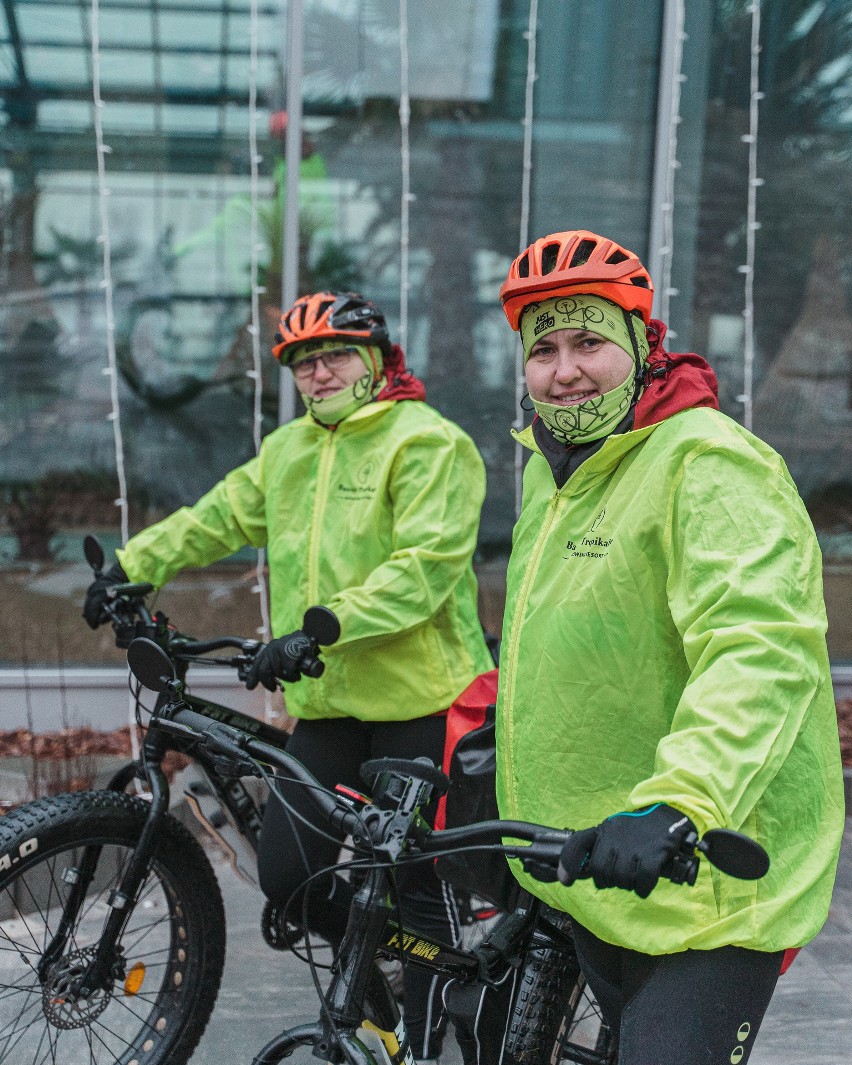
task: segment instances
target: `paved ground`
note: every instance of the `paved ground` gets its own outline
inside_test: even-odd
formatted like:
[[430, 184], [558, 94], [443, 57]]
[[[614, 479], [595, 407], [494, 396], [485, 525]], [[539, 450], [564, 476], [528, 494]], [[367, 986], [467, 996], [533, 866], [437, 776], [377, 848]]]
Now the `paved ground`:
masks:
[[[316, 1019], [316, 996], [306, 967], [289, 955], [273, 952], [264, 944], [258, 927], [262, 901], [258, 893], [238, 880], [224, 864], [216, 863], [227, 909], [229, 946], [223, 985], [214, 1015], [191, 1064], [195, 1065], [249, 1065], [259, 1049], [283, 1027]], [[852, 818], [847, 825], [834, 900], [829, 920], [821, 934], [797, 959], [790, 971], [780, 980], [750, 1065], [842, 1065], [852, 1059]], [[447, 1045], [440, 1065], [456, 1065], [459, 1061], [457, 1046]]]

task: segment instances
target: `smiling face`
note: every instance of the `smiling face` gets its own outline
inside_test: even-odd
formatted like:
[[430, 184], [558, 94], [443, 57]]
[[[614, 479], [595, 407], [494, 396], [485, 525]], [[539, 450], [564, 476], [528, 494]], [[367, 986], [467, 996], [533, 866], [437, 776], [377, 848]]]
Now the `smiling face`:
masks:
[[552, 331], [532, 345], [525, 367], [525, 374], [528, 391], [533, 400], [561, 406], [569, 406], [590, 400], [614, 389], [625, 381], [633, 369], [633, 357], [617, 344], [585, 329], [564, 328]]

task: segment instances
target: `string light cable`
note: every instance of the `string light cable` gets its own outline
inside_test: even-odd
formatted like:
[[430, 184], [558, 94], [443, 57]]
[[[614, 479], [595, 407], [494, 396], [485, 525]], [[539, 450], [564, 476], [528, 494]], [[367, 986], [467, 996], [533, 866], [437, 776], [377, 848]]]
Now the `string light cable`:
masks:
[[410, 281], [410, 205], [414, 198], [410, 188], [410, 115], [409, 72], [409, 33], [407, 0], [400, 0], [399, 12], [400, 68], [400, 90], [399, 113], [401, 140], [401, 193], [400, 216], [400, 344], [405, 351], [408, 345], [408, 320]]
[[[534, 89], [537, 78], [536, 51], [538, 16], [538, 0], [530, 0], [528, 27], [524, 35], [528, 42], [524, 116], [523, 121], [523, 153], [519, 244], [519, 254], [523, 252], [529, 243], [532, 164], [532, 145], [534, 102]], [[524, 427], [524, 420], [521, 406], [526, 390], [522, 344], [519, 339], [517, 344], [515, 366], [515, 404], [516, 416], [513, 427], [520, 432]], [[515, 451], [515, 517], [520, 515], [524, 462], [523, 447], [516, 442]]]
[[[660, 317], [664, 322], [669, 323], [671, 299], [680, 293], [672, 284], [672, 273], [674, 242], [675, 175], [681, 164], [677, 157], [678, 127], [682, 121], [680, 112], [681, 88], [687, 77], [683, 72], [683, 48], [688, 36], [685, 32], [685, 0], [675, 0], [672, 69], [670, 85], [669, 124], [667, 143], [665, 195], [660, 208], [662, 218], [662, 246], [659, 250], [662, 283], [660, 293]], [[678, 333], [669, 329], [668, 338], [675, 339]]]
[[746, 227], [746, 262], [737, 268], [744, 276], [744, 340], [743, 391], [737, 398], [743, 406], [743, 425], [751, 431], [753, 424], [753, 405], [755, 338], [754, 276], [755, 268], [756, 236], [761, 224], [757, 221], [757, 189], [765, 182], [757, 176], [757, 161], [759, 102], [764, 96], [759, 87], [759, 72], [761, 5], [759, 0], [753, 0], [748, 9], [751, 16], [751, 45], [749, 123], [749, 132], [740, 139], [748, 145], [748, 173]]
[[94, 106], [93, 110], [96, 142], [99, 205], [100, 213], [100, 233], [97, 239], [103, 250], [103, 278], [101, 285], [104, 291], [106, 330], [107, 366], [101, 372], [109, 378], [111, 410], [107, 417], [112, 424], [119, 495], [114, 503], [120, 509], [122, 546], [126, 543], [129, 536], [129, 524], [126, 475], [118, 389], [117, 360], [116, 356], [109, 212], [108, 208], [110, 192], [106, 183], [105, 156], [112, 152], [112, 148], [104, 142], [102, 116], [104, 104], [101, 95], [99, 25], [99, 0], [92, 0], [92, 21], [91, 44]]
[[[93, 95], [93, 115], [96, 143], [100, 232], [97, 238], [103, 249], [103, 279], [101, 284], [104, 291], [107, 365], [101, 372], [109, 378], [110, 394], [110, 411], [106, 418], [112, 423], [116, 473], [118, 484], [118, 498], [114, 501], [120, 512], [121, 544], [126, 544], [129, 537], [129, 515], [127, 485], [122, 428], [121, 424], [116, 351], [109, 209], [110, 190], [107, 186], [105, 158], [113, 150], [104, 142], [102, 117], [104, 104], [101, 93], [99, 18], [99, 0], [92, 0], [91, 47]], [[131, 755], [134, 761], [138, 761], [141, 753], [136, 727], [136, 706], [132, 695], [128, 700], [128, 717]], [[141, 783], [137, 780], [135, 784], [137, 792], [141, 792]]]
[[[262, 377], [260, 339], [260, 297], [267, 291], [259, 283], [259, 257], [264, 247], [259, 238], [259, 166], [263, 159], [258, 149], [257, 134], [258, 38], [259, 32], [258, 1], [250, 1], [249, 123], [250, 193], [250, 288], [251, 294], [250, 321], [247, 327], [251, 344], [251, 368], [245, 374], [253, 384], [253, 439], [255, 454], [259, 453], [262, 440]], [[255, 571], [256, 581], [251, 590], [258, 595], [262, 624], [257, 631], [265, 642], [271, 636], [271, 625], [268, 590], [265, 572], [266, 550], [260, 547], [257, 552], [257, 559]], [[264, 689], [264, 712], [268, 722], [274, 715], [270, 692]]]

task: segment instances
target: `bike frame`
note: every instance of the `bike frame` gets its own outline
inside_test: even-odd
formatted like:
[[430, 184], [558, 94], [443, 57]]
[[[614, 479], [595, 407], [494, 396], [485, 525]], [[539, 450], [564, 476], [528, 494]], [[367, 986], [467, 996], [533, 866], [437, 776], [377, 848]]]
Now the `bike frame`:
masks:
[[[409, 761], [382, 759], [362, 767], [376, 776], [373, 801], [348, 791], [348, 798], [326, 791], [300, 763], [286, 754], [287, 733], [234, 709], [186, 694], [183, 681], [191, 661], [235, 666], [243, 680], [260, 644], [229, 637], [199, 643], [171, 630], [162, 614], [151, 615], [143, 601], [151, 585], [117, 585], [111, 591], [116, 605], [105, 608], [114, 625], [118, 646], [128, 646], [140, 635], [134, 673], [160, 692], [143, 743], [141, 760], [124, 765], [109, 782], [108, 789], [123, 792], [135, 778], [144, 781], [151, 793], [150, 809], [118, 887], [108, 897], [110, 911], [93, 954], [72, 990], [84, 998], [109, 986], [124, 971], [119, 941], [149, 870], [160, 825], [169, 805], [169, 786], [161, 764], [170, 749], [188, 756], [200, 769], [231, 825], [256, 857], [262, 813], [240, 778], [257, 775], [271, 781], [270, 769], [305, 786], [334, 831], [352, 837], [354, 849], [364, 861], [366, 875], [351, 904], [348, 925], [317, 1023], [284, 1030], [259, 1053], [253, 1065], [276, 1065], [297, 1046], [310, 1046], [315, 1056], [338, 1065], [415, 1065], [397, 1003], [374, 963], [377, 956], [396, 957], [464, 984], [501, 985], [513, 968], [532, 978], [543, 969], [536, 959], [551, 950], [549, 995], [561, 996], [564, 980], [579, 972], [567, 917], [532, 899], [504, 918], [472, 952], [453, 947], [409, 930], [394, 921], [388, 893], [389, 872], [401, 860], [433, 860], [441, 851], [488, 846], [520, 860], [525, 870], [542, 881], [554, 880], [562, 849], [572, 833], [517, 821], [491, 821], [435, 833], [421, 819], [419, 810], [450, 783], [426, 758]], [[514, 1045], [507, 1033], [504, 1049], [507, 1065], [538, 1055], [556, 1063], [565, 1047], [576, 1062], [598, 1065], [609, 1057], [567, 1041], [566, 1016], [557, 1034], [551, 1016], [526, 1014], [522, 1001], [536, 1001], [533, 993], [511, 1006], [522, 1019]], [[683, 840], [665, 875], [675, 883], [694, 883], [698, 865], [697, 849], [726, 871], [751, 879], [763, 875], [740, 845], [757, 845], [741, 836], [733, 854], [734, 834], [715, 829], [715, 845], [693, 835]], [[40, 977], [63, 952], [95, 874], [101, 844], [85, 845], [77, 869], [66, 870], [65, 881], [70, 885], [59, 926], [40, 963]], [[208, 652], [235, 646], [243, 653], [225, 660], [208, 657]], [[377, 1007], [383, 1028], [364, 1015], [367, 1004]], [[300, 666], [308, 676], [322, 666], [315, 658]], [[331, 631], [318, 625], [314, 644]], [[208, 819], [200, 817], [207, 828], [222, 839]]]

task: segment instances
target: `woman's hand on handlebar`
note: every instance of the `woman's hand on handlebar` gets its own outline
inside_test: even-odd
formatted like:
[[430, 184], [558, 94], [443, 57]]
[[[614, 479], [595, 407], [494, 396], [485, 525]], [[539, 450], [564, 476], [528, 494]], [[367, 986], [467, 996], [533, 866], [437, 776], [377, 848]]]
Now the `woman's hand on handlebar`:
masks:
[[317, 658], [318, 646], [317, 641], [307, 634], [302, 628], [289, 634], [273, 640], [260, 649], [247, 672], [246, 687], [253, 691], [259, 683], [271, 692], [279, 689], [279, 679], [290, 684], [300, 680], [303, 673], [318, 678], [324, 670], [324, 664]]
[[560, 882], [567, 886], [582, 878], [592, 878], [597, 888], [616, 887], [633, 891], [641, 898], [646, 898], [671, 867], [688, 836], [697, 841], [695, 826], [687, 816], [665, 804], [659, 803], [645, 809], [615, 814], [596, 827], [575, 832], [566, 843], [561, 854], [557, 876]]
[[115, 561], [108, 569], [98, 574], [96, 578], [87, 589], [85, 602], [82, 613], [87, 624], [93, 629], [110, 620], [109, 615], [105, 608], [110, 598], [108, 592], [113, 586], [127, 582], [128, 577], [119, 563]]
[[277, 691], [279, 679], [292, 684], [304, 675], [317, 678], [323, 674], [325, 667], [318, 657], [320, 645], [327, 646], [335, 643], [341, 634], [339, 620], [329, 608], [317, 605], [308, 608], [304, 614], [302, 628], [273, 640], [261, 648], [246, 673], [246, 686], [251, 691], [260, 683], [270, 691]]

